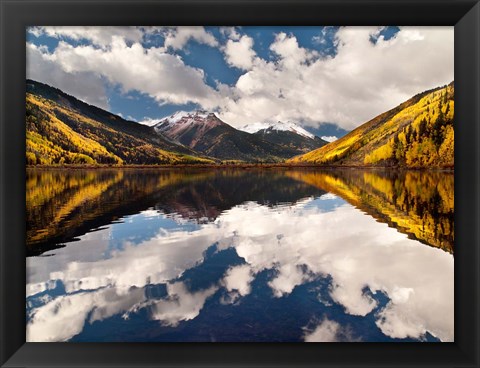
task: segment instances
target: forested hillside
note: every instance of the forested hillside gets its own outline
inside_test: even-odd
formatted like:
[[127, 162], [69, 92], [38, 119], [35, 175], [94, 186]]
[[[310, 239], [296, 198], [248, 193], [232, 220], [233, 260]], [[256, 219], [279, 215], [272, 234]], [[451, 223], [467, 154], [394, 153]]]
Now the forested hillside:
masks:
[[293, 163], [306, 163], [330, 165], [363, 166], [380, 166], [417, 168], [424, 167], [454, 167], [454, 82], [446, 86], [424, 92], [415, 96], [397, 107], [382, 114], [357, 128], [340, 139], [325, 146], [289, 160]]
[[196, 152], [168, 140], [157, 134], [152, 128], [141, 125], [137, 123], [125, 120], [118, 116], [82, 102], [52, 87], [29, 80], [27, 84], [26, 107], [26, 159], [28, 165], [75, 164], [148, 164], [203, 163], [214, 162], [207, 158], [196, 157]]

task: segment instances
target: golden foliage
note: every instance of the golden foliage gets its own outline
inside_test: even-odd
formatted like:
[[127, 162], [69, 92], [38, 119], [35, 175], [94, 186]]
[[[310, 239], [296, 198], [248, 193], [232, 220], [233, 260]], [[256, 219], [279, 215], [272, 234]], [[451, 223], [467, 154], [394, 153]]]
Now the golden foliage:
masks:
[[120, 165], [125, 164], [157, 164], [196, 163], [213, 163], [208, 159], [195, 157], [187, 154], [171, 152], [156, 146], [155, 144], [113, 128], [107, 124], [80, 113], [67, 105], [63, 106], [55, 102], [27, 92], [26, 101], [26, 125], [27, 129], [26, 144], [26, 162], [30, 165], [96, 164]]
[[142, 175], [138, 175], [138, 171], [118, 168], [112, 169], [75, 169], [71, 170], [55, 169], [44, 169], [28, 168], [27, 172], [26, 189], [27, 237], [27, 246], [33, 248], [40, 243], [54, 241], [72, 233], [86, 224], [90, 224], [122, 207], [133, 204], [145, 197], [157, 192], [161, 189], [186, 180], [197, 180], [209, 173], [201, 171], [195, 175], [191, 175], [186, 179], [181, 170], [142, 170]]
[[424, 167], [453, 167], [454, 161], [454, 131], [453, 127], [454, 107], [454, 85], [450, 85], [420, 94], [391, 110], [362, 125], [345, 136], [316, 150], [289, 160], [292, 163], [306, 163], [343, 165], [354, 166], [393, 166], [419, 168]]

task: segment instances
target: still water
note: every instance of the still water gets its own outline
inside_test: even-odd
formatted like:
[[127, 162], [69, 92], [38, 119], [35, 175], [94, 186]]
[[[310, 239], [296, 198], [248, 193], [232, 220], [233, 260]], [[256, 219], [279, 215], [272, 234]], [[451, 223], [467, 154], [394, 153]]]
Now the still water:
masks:
[[28, 169], [27, 174], [27, 270], [26, 301], [27, 341], [176, 341], [269, 341], [273, 342], [388, 341], [454, 341], [454, 221], [453, 174], [436, 172], [397, 172], [350, 170], [315, 170], [245, 169], [211, 170], [160, 169], [154, 170], [114, 169], [96, 170]]

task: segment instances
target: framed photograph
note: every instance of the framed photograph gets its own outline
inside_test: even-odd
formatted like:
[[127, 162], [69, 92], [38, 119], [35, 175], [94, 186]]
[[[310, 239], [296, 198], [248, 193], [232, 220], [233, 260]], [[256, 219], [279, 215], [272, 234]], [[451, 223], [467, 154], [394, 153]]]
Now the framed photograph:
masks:
[[213, 1], [1, 1], [1, 124], [0, 363], [2, 367], [89, 366], [162, 367], [391, 366], [479, 367], [479, 240], [480, 6], [477, 1], [272, 1], [262, 0], [221, 2]]

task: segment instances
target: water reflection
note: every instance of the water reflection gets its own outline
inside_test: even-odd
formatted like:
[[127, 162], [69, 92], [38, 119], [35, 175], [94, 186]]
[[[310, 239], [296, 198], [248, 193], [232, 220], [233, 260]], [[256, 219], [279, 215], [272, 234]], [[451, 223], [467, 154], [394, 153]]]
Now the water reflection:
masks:
[[331, 170], [327, 172], [288, 172], [287, 175], [340, 196], [356, 207], [366, 212], [380, 221], [384, 222], [415, 239], [429, 245], [441, 248], [453, 254], [454, 244], [454, 173], [411, 171], [393, 171], [379, 170], [373, 171], [351, 170]]
[[281, 203], [293, 203], [302, 198], [324, 194], [325, 192], [310, 185], [286, 176], [283, 172], [273, 172], [242, 170], [147, 170], [60, 170], [42, 170], [28, 169], [27, 174], [26, 196], [27, 212], [27, 255], [37, 255], [71, 240], [96, 228], [106, 225], [123, 217], [150, 208], [174, 214], [187, 220], [195, 219], [199, 222], [207, 222], [213, 220], [223, 211], [249, 200], [271, 206]]
[[[38, 223], [30, 225], [42, 235], [47, 257], [27, 258], [27, 341], [360, 341], [453, 341], [453, 255], [441, 249], [453, 250], [453, 223], [453, 196], [449, 197], [449, 188], [453, 188], [453, 176], [445, 174], [398, 173], [392, 176], [378, 172], [246, 171], [199, 171], [188, 173], [177, 171], [113, 171], [66, 173], [61, 171], [32, 173], [36, 181], [57, 183], [60, 187], [47, 189], [30, 184], [30, 196], [35, 192], [37, 211], [57, 203], [69, 204], [71, 209], [49, 221], [62, 224], [65, 242], [73, 235], [78, 241], [56, 250], [55, 231], [40, 232]], [[68, 175], [87, 179], [85, 187], [96, 181], [89, 174], [109, 184], [92, 201], [97, 201], [97, 218], [74, 203], [72, 192], [83, 190], [69, 183]], [[81, 221], [92, 221], [103, 228], [88, 232]], [[436, 212], [427, 212], [434, 196], [438, 204]], [[130, 187], [130, 196], [117, 192]], [[399, 198], [410, 203], [404, 206]]]

